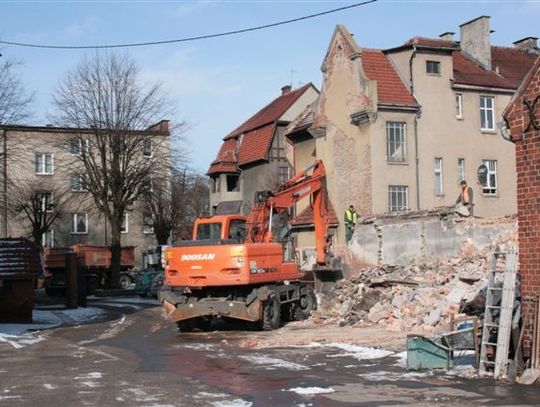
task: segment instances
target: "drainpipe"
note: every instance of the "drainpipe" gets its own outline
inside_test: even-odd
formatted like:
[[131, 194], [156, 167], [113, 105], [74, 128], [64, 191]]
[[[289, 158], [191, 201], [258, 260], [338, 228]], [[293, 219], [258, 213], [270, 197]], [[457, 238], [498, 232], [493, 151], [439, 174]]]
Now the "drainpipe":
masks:
[[[418, 141], [418, 121], [419, 113], [417, 113], [414, 118], [414, 130], [415, 152], [416, 190], [416, 202], [417, 210], [420, 210], [420, 191], [419, 186], [420, 182], [419, 177], [419, 164]], [[414, 97], [413, 65], [413, 60], [416, 56], [417, 50], [415, 45], [413, 45], [413, 51], [409, 60], [410, 80], [410, 92]]]
[[2, 215], [3, 219], [2, 232], [2, 237], [7, 237], [8, 233], [7, 223], [8, 219], [7, 212], [7, 133], [4, 128], [2, 131], [3, 155], [3, 198]]

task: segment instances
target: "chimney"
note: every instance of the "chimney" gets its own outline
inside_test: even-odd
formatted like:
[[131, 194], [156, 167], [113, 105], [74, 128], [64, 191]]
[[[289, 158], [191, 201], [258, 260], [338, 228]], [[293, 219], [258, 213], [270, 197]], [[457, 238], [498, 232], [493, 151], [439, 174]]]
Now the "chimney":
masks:
[[291, 91], [291, 87], [290, 85], [286, 85], [281, 88], [282, 94], [283, 95], [284, 95], [290, 92]]
[[454, 39], [453, 37], [455, 33], [453, 32], [446, 32], [439, 35], [439, 38], [446, 41], [454, 41]]
[[461, 50], [469, 57], [477, 62], [486, 69], [491, 70], [491, 54], [490, 31], [490, 16], [480, 16], [480, 17], [460, 25], [460, 42]]
[[537, 37], [527, 37], [514, 42], [513, 43], [515, 47], [516, 48], [525, 51], [538, 51]]

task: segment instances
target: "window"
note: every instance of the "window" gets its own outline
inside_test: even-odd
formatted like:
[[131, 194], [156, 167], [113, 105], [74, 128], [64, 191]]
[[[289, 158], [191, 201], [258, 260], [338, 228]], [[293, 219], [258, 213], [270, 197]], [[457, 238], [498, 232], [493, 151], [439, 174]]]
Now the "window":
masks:
[[208, 239], [217, 240], [221, 238], [221, 223], [205, 223], [199, 225], [197, 229], [197, 240], [203, 240]]
[[229, 192], [236, 192], [240, 190], [239, 185], [239, 175], [228, 175], [226, 176], [227, 190]]
[[483, 160], [483, 164], [487, 167], [487, 179], [486, 183], [483, 187], [483, 193], [487, 195], [497, 195], [497, 160]]
[[80, 139], [81, 138], [76, 138], [71, 140], [70, 147], [70, 151], [71, 155], [79, 155], [84, 152], [88, 151], [88, 140]]
[[458, 158], [457, 164], [458, 180], [460, 182], [464, 180], [465, 180], [465, 159], [463, 158]]
[[39, 175], [49, 175], [53, 174], [54, 170], [53, 165], [53, 154], [49, 153], [35, 153], [35, 173]]
[[388, 186], [388, 207], [390, 212], [403, 211], [408, 209], [408, 186]]
[[153, 153], [152, 148], [152, 140], [148, 139], [144, 139], [146, 140], [143, 140], [143, 156], [146, 157], [152, 157]]
[[427, 62], [426, 60], [426, 71], [429, 75], [430, 74], [440, 75], [440, 62], [438, 61], [432, 61], [428, 60]]
[[443, 180], [442, 175], [443, 177], [442, 171], [443, 173], [442, 164], [442, 158], [435, 158], [434, 164], [435, 184], [435, 195], [443, 195]]
[[122, 220], [121, 229], [121, 233], [125, 233], [124, 234], [128, 233], [129, 230], [128, 225], [129, 227], [128, 219], [128, 215], [129, 214], [125, 213], [123, 218]]
[[231, 220], [229, 227], [229, 236], [227, 236], [231, 239], [236, 239], [239, 243], [244, 242], [247, 231], [247, 225], [246, 221], [237, 219], [233, 220]]
[[220, 192], [220, 180], [219, 176], [217, 177], [213, 177], [211, 178], [211, 182], [212, 192], [215, 193]]
[[146, 234], [150, 234], [154, 233], [154, 230], [153, 219], [151, 215], [152, 214], [146, 213], [143, 216], [143, 233]]
[[480, 110], [481, 126], [481, 130], [495, 130], [494, 121], [494, 98], [489, 96], [480, 96]]
[[278, 176], [279, 184], [282, 185], [287, 183], [290, 178], [289, 167], [287, 166], [280, 166], [278, 169]]
[[53, 247], [54, 247], [54, 230], [51, 229], [46, 232], [42, 234], [42, 246]]
[[86, 191], [84, 183], [85, 183], [84, 176], [83, 174], [77, 173], [72, 173], [70, 177], [70, 187], [71, 191], [78, 192]]
[[463, 118], [462, 103], [462, 94], [460, 93], [456, 93], [455, 96], [455, 101], [456, 117], [457, 119], [461, 119]]
[[71, 232], [73, 234], [87, 234], [88, 232], [88, 217], [87, 213], [73, 213], [72, 215]]
[[406, 159], [406, 127], [405, 123], [401, 122], [387, 122], [386, 126], [387, 140], [387, 161], [392, 162], [404, 162]]
[[52, 212], [53, 210], [54, 205], [53, 198], [54, 200], [53, 193], [51, 192], [43, 192], [41, 198], [41, 211], [44, 212]]

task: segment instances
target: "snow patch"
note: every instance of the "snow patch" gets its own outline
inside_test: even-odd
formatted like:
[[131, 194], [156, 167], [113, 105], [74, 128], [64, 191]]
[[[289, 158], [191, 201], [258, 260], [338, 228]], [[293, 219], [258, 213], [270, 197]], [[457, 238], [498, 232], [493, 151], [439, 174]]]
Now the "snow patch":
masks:
[[361, 346], [349, 344], [339, 343], [319, 343], [315, 342], [307, 345], [301, 345], [300, 347], [314, 348], [321, 347], [330, 347], [339, 349], [345, 351], [345, 353], [334, 355], [328, 357], [336, 357], [351, 356], [355, 358], [360, 361], [363, 360], [370, 360], [379, 359], [393, 355], [394, 355], [394, 352], [382, 349]]
[[214, 345], [210, 344], [196, 343], [198, 344], [179, 345], [177, 347], [185, 348], [190, 349], [199, 350], [203, 350], [207, 351], [214, 350]]
[[57, 388], [52, 384], [45, 383], [44, 385], [43, 383], [43, 387], [48, 390], [53, 390]]
[[261, 365], [265, 366], [268, 370], [272, 370], [278, 368], [283, 368], [291, 370], [308, 370], [309, 368], [305, 366], [291, 362], [276, 358], [274, 358], [264, 355], [251, 355], [247, 356], [245, 355], [241, 355], [240, 358], [248, 361], [257, 365]]
[[393, 365], [406, 369], [407, 367], [407, 351], [403, 351], [392, 356], [395, 357], [397, 359], [396, 363]]
[[89, 373], [84, 375], [78, 376], [75, 377], [76, 380], [82, 380], [95, 379], [99, 379], [103, 377], [103, 374], [100, 372], [91, 372]]
[[19, 335], [14, 335], [4, 334], [0, 333], [0, 342], [4, 342], [9, 344], [15, 348], [15, 349], [19, 349], [32, 344], [38, 343], [45, 340], [45, 337], [33, 334], [32, 333]]
[[221, 393], [212, 393], [204, 392], [200, 392], [195, 395], [192, 397], [196, 399], [211, 398], [220, 398], [227, 397], [231, 396], [229, 394]]
[[402, 381], [410, 380], [414, 381], [418, 380], [422, 378], [428, 377], [433, 375], [433, 371], [415, 372], [400, 372], [379, 371], [377, 372], [373, 372], [362, 374], [357, 375], [365, 380], [378, 382], [383, 381]]
[[211, 402], [210, 404], [215, 407], [250, 407], [254, 404], [251, 402], [240, 399], [235, 399], [231, 401], [221, 401]]
[[294, 392], [300, 395], [307, 395], [328, 394], [333, 393], [336, 391], [331, 387], [326, 388], [316, 387], [295, 387], [297, 388], [292, 388], [285, 391], [289, 391]]

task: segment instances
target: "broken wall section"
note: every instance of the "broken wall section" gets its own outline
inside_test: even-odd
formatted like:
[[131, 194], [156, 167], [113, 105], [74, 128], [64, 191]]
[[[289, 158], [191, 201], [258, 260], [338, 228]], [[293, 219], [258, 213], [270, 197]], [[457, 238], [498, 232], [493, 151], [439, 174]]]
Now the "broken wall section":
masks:
[[517, 239], [517, 222], [515, 217], [481, 218], [463, 218], [454, 213], [454, 207], [446, 207], [427, 211], [419, 211], [396, 214], [390, 214], [365, 219], [357, 227], [349, 244], [349, 253], [355, 258], [363, 262], [380, 265], [384, 264], [399, 265], [405, 265], [419, 258], [444, 260], [466, 254], [470, 257], [502, 243]]

